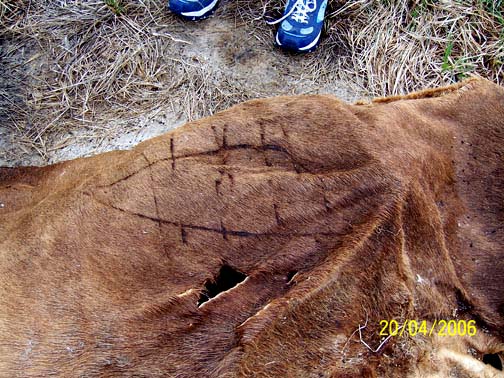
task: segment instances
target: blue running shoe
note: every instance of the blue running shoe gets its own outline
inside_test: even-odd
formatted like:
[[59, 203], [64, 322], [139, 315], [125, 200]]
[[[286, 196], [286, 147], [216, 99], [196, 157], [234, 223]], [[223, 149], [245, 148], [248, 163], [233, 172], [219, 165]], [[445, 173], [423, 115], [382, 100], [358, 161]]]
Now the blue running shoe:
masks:
[[210, 16], [215, 10], [217, 6], [218, 0], [169, 0], [168, 5], [169, 9], [174, 13], [188, 20], [196, 21], [204, 19]]
[[268, 22], [271, 24], [281, 23], [276, 35], [276, 43], [282, 48], [299, 52], [309, 52], [314, 50], [317, 46], [322, 32], [323, 22], [327, 5], [327, 0], [288, 0], [285, 9], [283, 17], [273, 22]]

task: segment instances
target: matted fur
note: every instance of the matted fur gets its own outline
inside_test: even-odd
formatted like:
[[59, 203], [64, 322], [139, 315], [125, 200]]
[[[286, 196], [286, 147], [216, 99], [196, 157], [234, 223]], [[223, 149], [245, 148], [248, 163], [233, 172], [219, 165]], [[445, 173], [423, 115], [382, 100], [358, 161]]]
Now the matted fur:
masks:
[[[491, 376], [498, 371], [478, 361], [484, 353], [502, 353], [504, 336], [504, 89], [487, 81], [473, 80], [460, 85], [367, 104], [347, 105], [330, 96], [283, 97], [250, 101], [145, 142], [130, 151], [114, 152], [40, 168], [0, 168], [0, 299], [0, 377], [370, 377], [439, 376]], [[366, 348], [354, 331], [368, 320], [361, 337], [375, 349], [380, 342], [378, 321], [385, 319], [407, 320], [476, 319], [479, 333], [474, 337], [393, 337], [376, 354]], [[197, 302], [206, 282], [215, 279], [223, 263], [249, 276], [243, 283], [198, 307]]]

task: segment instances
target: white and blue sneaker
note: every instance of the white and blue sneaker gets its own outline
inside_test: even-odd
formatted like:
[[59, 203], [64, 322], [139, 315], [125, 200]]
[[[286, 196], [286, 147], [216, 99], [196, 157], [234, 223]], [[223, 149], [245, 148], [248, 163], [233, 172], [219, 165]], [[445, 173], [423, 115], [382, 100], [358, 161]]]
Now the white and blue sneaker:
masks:
[[268, 22], [271, 24], [281, 23], [276, 35], [276, 43], [282, 48], [299, 52], [309, 52], [314, 50], [318, 45], [322, 31], [323, 23], [328, 0], [288, 0], [285, 9], [283, 17], [273, 22]]
[[168, 5], [169, 9], [174, 13], [180, 16], [185, 19], [195, 21], [204, 19], [212, 15], [216, 8], [219, 0], [169, 0]]

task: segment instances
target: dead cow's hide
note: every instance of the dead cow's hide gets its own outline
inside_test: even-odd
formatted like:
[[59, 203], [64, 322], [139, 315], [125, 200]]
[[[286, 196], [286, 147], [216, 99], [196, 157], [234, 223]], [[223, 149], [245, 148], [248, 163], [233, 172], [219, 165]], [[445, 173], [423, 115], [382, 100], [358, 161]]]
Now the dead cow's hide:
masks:
[[[504, 89], [485, 81], [473, 80], [460, 85], [358, 105], [347, 105], [330, 96], [299, 96], [250, 101], [141, 144], [130, 151], [114, 152], [40, 168], [2, 168], [0, 172], [0, 377], [324, 377], [485, 376], [500, 374], [499, 370], [482, 362], [484, 356], [504, 351]], [[394, 319], [401, 324], [407, 319], [425, 320], [429, 328], [435, 320], [476, 320], [477, 335], [472, 337], [438, 336], [439, 327], [430, 335], [391, 337], [381, 346], [380, 321]]]

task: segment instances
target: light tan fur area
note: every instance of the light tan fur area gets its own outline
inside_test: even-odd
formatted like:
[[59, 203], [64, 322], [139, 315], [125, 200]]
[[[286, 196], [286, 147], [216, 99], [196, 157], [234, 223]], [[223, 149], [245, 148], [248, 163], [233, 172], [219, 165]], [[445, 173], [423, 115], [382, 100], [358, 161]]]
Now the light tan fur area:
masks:
[[411, 377], [471, 377], [496, 378], [504, 376], [502, 372], [482, 362], [478, 351], [486, 351], [489, 353], [497, 353], [504, 350], [504, 344], [496, 338], [490, 336], [481, 331], [474, 336], [441, 337], [435, 333], [429, 341], [420, 336], [424, 347], [423, 354], [417, 367], [408, 375]]
[[[348, 105], [330, 96], [282, 97], [250, 101], [138, 145], [131, 151], [114, 152], [40, 168], [0, 168], [0, 296], [0, 377], [372, 377], [497, 376], [498, 371], [479, 362], [485, 353], [502, 353], [504, 336], [504, 89], [485, 80], [473, 80], [457, 86], [365, 105]], [[375, 349], [380, 343], [380, 319], [433, 320], [434, 319], [477, 320], [477, 337], [392, 337], [376, 354], [366, 349], [355, 330], [369, 320], [361, 337]], [[247, 280], [198, 307], [197, 301], [207, 281], [214, 280], [224, 263], [247, 275]]]

